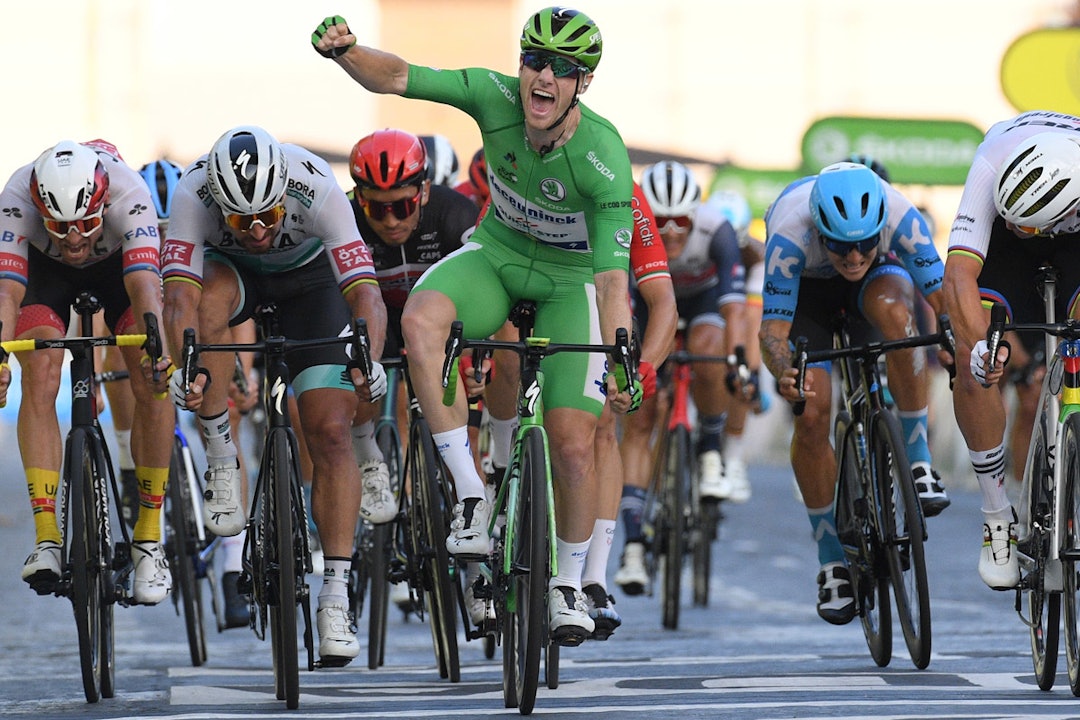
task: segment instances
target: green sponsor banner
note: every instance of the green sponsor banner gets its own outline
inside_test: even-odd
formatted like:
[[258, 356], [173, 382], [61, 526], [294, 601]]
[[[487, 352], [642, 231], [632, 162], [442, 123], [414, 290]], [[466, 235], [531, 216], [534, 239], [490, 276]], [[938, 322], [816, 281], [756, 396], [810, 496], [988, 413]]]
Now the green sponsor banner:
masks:
[[710, 193], [721, 189], [740, 193], [747, 199], [754, 217], [761, 218], [768, 207], [788, 184], [804, 175], [796, 170], [768, 169], [752, 169], [729, 164], [719, 167], [713, 177], [710, 187]]
[[963, 121], [848, 117], [826, 117], [811, 124], [802, 138], [803, 174], [816, 174], [823, 166], [845, 159], [855, 153], [869, 155], [886, 166], [894, 184], [963, 185], [976, 149], [983, 138], [984, 132], [972, 124]]

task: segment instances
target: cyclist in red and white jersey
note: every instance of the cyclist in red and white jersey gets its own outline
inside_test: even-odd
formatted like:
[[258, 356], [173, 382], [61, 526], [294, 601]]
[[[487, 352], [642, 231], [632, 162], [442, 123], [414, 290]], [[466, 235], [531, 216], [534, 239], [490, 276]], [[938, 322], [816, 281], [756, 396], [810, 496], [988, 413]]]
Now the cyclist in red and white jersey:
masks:
[[[0, 215], [0, 339], [65, 337], [72, 304], [80, 292], [91, 291], [103, 305], [106, 325], [115, 334], [142, 332], [144, 312], [161, 317], [158, 226], [148, 189], [138, 173], [127, 165], [111, 143], [97, 139], [83, 144], [64, 140], [41, 154], [37, 160], [16, 170], [0, 194], [0, 204], [7, 210]], [[36, 546], [23, 567], [22, 578], [40, 594], [51, 594], [61, 576], [60, 533], [55, 510], [63, 444], [56, 409], [64, 352], [42, 351], [21, 354], [22, 393], [17, 432], [35, 524]], [[134, 563], [133, 600], [154, 605], [166, 597], [172, 584], [161, 542], [161, 513], [167, 480], [175, 418], [167, 399], [154, 397], [166, 389], [164, 381], [153, 387], [148, 360], [139, 348], [121, 349], [135, 398], [131, 445], [139, 496], [139, 510], [133, 533], [132, 556]], [[4, 405], [11, 374], [6, 364], [0, 367], [0, 406]], [[157, 369], [164, 372], [169, 364], [166, 358]]]
[[[745, 306], [745, 273], [734, 228], [719, 210], [701, 202], [701, 189], [689, 168], [676, 161], [662, 161], [646, 168], [642, 174], [641, 185], [656, 217], [666, 250], [680, 317], [686, 322], [685, 348], [690, 354], [714, 356], [732, 354], [736, 345], [742, 343]], [[725, 480], [722, 461], [723, 437], [728, 409], [734, 402], [725, 382], [726, 366], [720, 363], [694, 363], [690, 393], [697, 411], [698, 436], [695, 451], [698, 457], [699, 485], [702, 497], [724, 500], [731, 496], [731, 486]]]
[[953, 395], [955, 412], [982, 493], [983, 539], [979, 563], [980, 578], [993, 589], [1013, 589], [1021, 579], [1016, 551], [1017, 517], [1005, 489], [1005, 410], [999, 386], [1008, 357], [1008, 347], [999, 348], [996, 371], [987, 374], [988, 353], [986, 332], [989, 321], [988, 306], [995, 301], [1005, 302], [1012, 322], [1041, 322], [1044, 318], [1043, 300], [1033, 289], [1038, 266], [1047, 261], [1059, 270], [1056, 317], [1080, 318], [1077, 296], [1080, 279], [1080, 118], [1050, 111], [1030, 111], [993, 125], [976, 151], [950, 233], [944, 285], [946, 304], [955, 334], [958, 358], [969, 358], [970, 372], [959, 372]]

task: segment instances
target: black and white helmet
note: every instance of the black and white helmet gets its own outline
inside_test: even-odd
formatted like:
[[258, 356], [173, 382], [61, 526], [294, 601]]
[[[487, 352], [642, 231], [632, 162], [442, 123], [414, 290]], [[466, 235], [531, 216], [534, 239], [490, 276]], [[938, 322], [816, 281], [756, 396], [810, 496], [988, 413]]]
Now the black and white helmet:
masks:
[[444, 185], [452, 187], [456, 184], [459, 171], [459, 160], [455, 151], [448, 138], [443, 135], [437, 134], [435, 135], [422, 135], [418, 138], [424, 143], [427, 153], [427, 178], [435, 185]]
[[239, 126], [228, 131], [215, 142], [207, 158], [207, 180], [211, 195], [226, 214], [251, 215], [265, 211], [280, 203], [286, 190], [288, 169], [287, 160], [279, 143], [266, 130], [253, 126]]
[[1080, 133], [1068, 132], [1043, 132], [1031, 136], [1022, 142], [1004, 162], [999, 170], [994, 197], [996, 209], [1005, 220], [1014, 225], [1041, 231], [1051, 227], [1075, 210], [1080, 199]]
[[674, 161], [662, 161], [646, 168], [639, 183], [655, 215], [666, 217], [692, 216], [701, 202], [701, 190], [692, 172], [682, 163]]

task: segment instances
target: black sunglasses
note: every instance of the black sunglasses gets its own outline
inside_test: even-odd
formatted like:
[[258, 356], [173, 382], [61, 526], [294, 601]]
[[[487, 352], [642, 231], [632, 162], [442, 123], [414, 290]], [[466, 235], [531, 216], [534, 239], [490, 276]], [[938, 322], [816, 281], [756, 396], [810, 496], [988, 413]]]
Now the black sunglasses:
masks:
[[541, 72], [546, 67], [550, 65], [553, 75], [557, 78], [569, 77], [587, 71], [584, 67], [575, 63], [569, 59], [561, 56], [545, 52], [526, 51], [521, 54], [521, 62], [527, 67], [537, 72]]
[[861, 255], [866, 255], [879, 245], [880, 239], [880, 235], [875, 235], [856, 242], [848, 242], [831, 239], [822, 235], [821, 238], [824, 245], [829, 251], [842, 256], [846, 256], [857, 249]]

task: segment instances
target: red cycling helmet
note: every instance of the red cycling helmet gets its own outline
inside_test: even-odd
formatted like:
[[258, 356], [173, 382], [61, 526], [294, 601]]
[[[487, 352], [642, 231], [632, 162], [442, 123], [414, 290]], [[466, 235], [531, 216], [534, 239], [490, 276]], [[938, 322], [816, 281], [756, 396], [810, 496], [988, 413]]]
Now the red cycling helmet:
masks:
[[426, 152], [424, 144], [413, 134], [397, 129], [387, 129], [378, 131], [359, 140], [352, 149], [349, 162], [351, 175], [358, 188], [386, 190], [412, 185], [420, 185], [426, 178]]
[[474, 154], [469, 166], [468, 171], [470, 180], [475, 187], [486, 197], [489, 193], [489, 189], [486, 166], [486, 161], [483, 146]]

